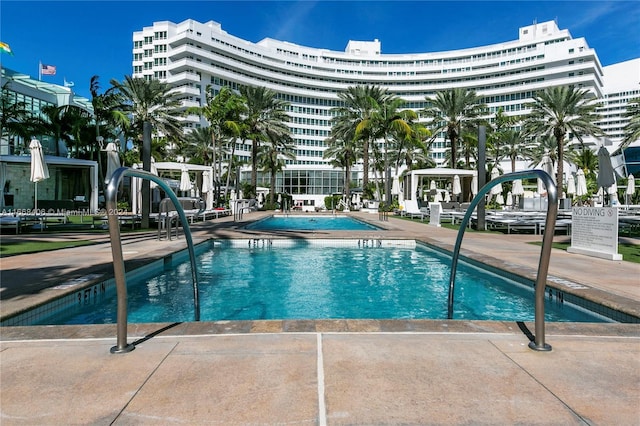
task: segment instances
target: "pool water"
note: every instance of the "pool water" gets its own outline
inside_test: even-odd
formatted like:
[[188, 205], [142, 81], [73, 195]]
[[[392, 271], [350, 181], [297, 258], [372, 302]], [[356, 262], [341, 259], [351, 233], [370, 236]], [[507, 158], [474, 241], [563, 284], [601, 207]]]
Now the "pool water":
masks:
[[[422, 246], [393, 246], [387, 242], [376, 243], [363, 240], [351, 241], [348, 247], [319, 247], [307, 241], [295, 243], [287, 247], [277, 247], [269, 241], [258, 244], [250, 240], [246, 243], [218, 244], [198, 256], [201, 320], [318, 319], [446, 319], [450, 257]], [[457, 277], [453, 319], [527, 321], [534, 321], [534, 298], [532, 285], [520, 284], [460, 262]], [[187, 261], [158, 274], [128, 283], [129, 307], [129, 322], [166, 322], [193, 321], [194, 315], [190, 265]], [[112, 289], [90, 303], [79, 304], [54, 317], [44, 319], [40, 324], [95, 324], [116, 322], [116, 293]], [[603, 319], [567, 303], [561, 304], [548, 301], [545, 308], [545, 320], [550, 321], [599, 322]]]
[[375, 226], [348, 216], [331, 216], [309, 215], [301, 216], [272, 216], [262, 220], [247, 225], [245, 229], [260, 230], [301, 230], [305, 231], [324, 230], [372, 230], [381, 229]]

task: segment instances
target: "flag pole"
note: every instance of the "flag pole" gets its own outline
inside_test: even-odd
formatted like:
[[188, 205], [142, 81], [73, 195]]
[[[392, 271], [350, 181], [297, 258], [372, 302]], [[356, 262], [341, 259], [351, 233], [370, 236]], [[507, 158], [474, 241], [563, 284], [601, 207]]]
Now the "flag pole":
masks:
[[38, 71], [39, 81], [41, 81], [42, 62], [40, 60], [39, 62]]

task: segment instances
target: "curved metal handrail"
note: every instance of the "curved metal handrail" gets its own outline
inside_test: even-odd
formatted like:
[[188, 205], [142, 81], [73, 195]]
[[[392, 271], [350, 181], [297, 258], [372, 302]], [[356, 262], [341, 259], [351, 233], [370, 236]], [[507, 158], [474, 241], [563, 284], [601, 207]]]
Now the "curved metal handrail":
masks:
[[105, 197], [111, 244], [117, 295], [117, 346], [111, 347], [111, 353], [126, 353], [135, 349], [134, 345], [127, 343], [127, 297], [126, 274], [124, 263], [120, 231], [118, 219], [117, 198], [118, 187], [123, 177], [128, 176], [151, 180], [161, 187], [173, 202], [184, 225], [183, 229], [188, 247], [191, 263], [194, 298], [194, 311], [195, 321], [200, 321], [200, 310], [197, 271], [195, 260], [195, 252], [187, 218], [176, 196], [164, 180], [156, 175], [146, 171], [124, 167], [120, 167], [112, 174], [107, 187]]
[[467, 224], [476, 206], [490, 190], [493, 187], [503, 182], [521, 179], [537, 178], [542, 180], [547, 189], [548, 205], [541, 252], [537, 276], [535, 284], [535, 340], [529, 343], [529, 347], [534, 350], [545, 351], [551, 350], [551, 346], [545, 343], [544, 305], [545, 289], [547, 279], [552, 243], [557, 215], [558, 198], [556, 185], [550, 175], [542, 170], [528, 170], [505, 174], [493, 179], [484, 185], [472, 201], [460, 225], [453, 254], [448, 297], [448, 319], [452, 319], [453, 313], [453, 303], [456, 271], [460, 248]]

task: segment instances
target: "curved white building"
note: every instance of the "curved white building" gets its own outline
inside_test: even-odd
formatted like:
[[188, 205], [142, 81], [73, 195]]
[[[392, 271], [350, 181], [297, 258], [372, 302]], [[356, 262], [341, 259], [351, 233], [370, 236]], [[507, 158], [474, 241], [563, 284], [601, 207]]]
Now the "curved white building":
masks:
[[[523, 115], [535, 92], [549, 86], [572, 84], [592, 91], [595, 97], [603, 97], [603, 71], [595, 50], [591, 49], [584, 38], [572, 38], [568, 30], [561, 30], [553, 20], [520, 28], [516, 39], [497, 44], [444, 52], [405, 54], [382, 54], [380, 41], [349, 41], [344, 52], [312, 48], [267, 38], [255, 44], [229, 34], [216, 22], [201, 23], [189, 20], [180, 23], [158, 22], [133, 34], [133, 77], [160, 78], [179, 89], [185, 107], [203, 105], [206, 87], [211, 84], [214, 90], [226, 85], [236, 89], [243, 85], [264, 86], [274, 90], [284, 100], [290, 103], [290, 128], [296, 144], [296, 160], [289, 161], [283, 177], [277, 181], [277, 190], [299, 195], [296, 199], [314, 200], [315, 204], [322, 203], [322, 195], [342, 190], [342, 171], [332, 169], [322, 157], [325, 146], [324, 141], [330, 134], [331, 108], [338, 106], [338, 93], [350, 86], [361, 85], [378, 85], [407, 101], [406, 107], [417, 110], [425, 107], [425, 97], [453, 87], [463, 87], [476, 91], [494, 114], [501, 107], [508, 115]], [[445, 161], [445, 140], [440, 136], [432, 147], [432, 156], [439, 165]], [[189, 127], [207, 125], [196, 116], [186, 118]], [[249, 147], [238, 146], [236, 153], [249, 158]]]

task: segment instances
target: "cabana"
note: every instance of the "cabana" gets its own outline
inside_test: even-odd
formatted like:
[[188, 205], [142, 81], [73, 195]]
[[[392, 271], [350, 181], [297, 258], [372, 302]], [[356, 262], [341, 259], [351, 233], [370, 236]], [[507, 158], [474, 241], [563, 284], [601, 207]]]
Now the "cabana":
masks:
[[471, 183], [473, 178], [477, 176], [477, 171], [473, 170], [442, 168], [434, 168], [430, 169], [409, 170], [403, 177], [403, 183], [402, 187], [403, 195], [403, 208], [407, 209], [408, 205], [421, 205], [423, 200], [422, 197], [425, 190], [430, 191], [431, 181], [434, 181], [436, 185], [436, 191], [441, 191], [446, 188], [438, 187], [438, 183], [446, 182], [445, 186], [453, 188], [453, 182], [455, 175], [459, 176], [462, 192], [457, 200], [455, 196], [451, 197], [452, 203], [459, 202], [470, 201], [472, 196], [471, 191]]
[[[98, 210], [98, 163], [94, 161], [46, 155], [45, 158], [51, 177], [38, 183], [38, 208], [46, 212], [62, 210], [69, 211], [73, 210], [94, 212]], [[34, 209], [34, 183], [30, 181], [31, 156], [4, 155], [0, 157], [0, 189], [3, 195], [0, 199], [0, 211], [18, 211]]]
[[[198, 196], [207, 201], [207, 208], [209, 209], [212, 202], [212, 192], [214, 187], [213, 176], [213, 167], [193, 164], [172, 162], [152, 162], [152, 172], [155, 172], [160, 177], [170, 182], [170, 187], [179, 195], [180, 189], [171, 184], [179, 182], [183, 168], [186, 168], [190, 178], [195, 184], [192, 191], [194, 196]], [[141, 200], [139, 196], [141, 189], [141, 180], [137, 178], [133, 178], [131, 186], [132, 213], [137, 214], [141, 214]], [[207, 200], [207, 194], [200, 193], [200, 189], [204, 186], [211, 189], [209, 193], [210, 200]], [[155, 194], [151, 200], [152, 204], [160, 204], [159, 194]], [[208, 187], [203, 184], [203, 178], [208, 178]], [[142, 164], [136, 164], [135, 168], [142, 169]]]

